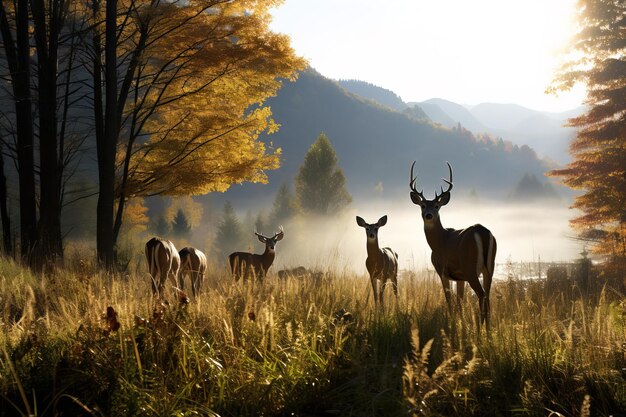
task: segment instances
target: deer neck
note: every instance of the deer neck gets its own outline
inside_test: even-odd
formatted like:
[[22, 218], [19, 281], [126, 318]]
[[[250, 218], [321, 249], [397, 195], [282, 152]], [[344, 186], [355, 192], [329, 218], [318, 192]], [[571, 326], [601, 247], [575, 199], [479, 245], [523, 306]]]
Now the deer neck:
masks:
[[367, 250], [368, 258], [372, 258], [374, 259], [378, 257], [380, 252], [378, 241], [377, 237], [373, 239], [367, 239], [367, 246], [366, 244]]
[[275, 250], [270, 249], [267, 247], [266, 246], [265, 250], [262, 255], [264, 263], [272, 263], [275, 257]]
[[432, 251], [437, 251], [438, 249], [443, 247], [443, 243], [445, 242], [448, 231], [442, 226], [439, 216], [432, 222], [428, 223], [424, 222], [424, 228], [426, 239]]

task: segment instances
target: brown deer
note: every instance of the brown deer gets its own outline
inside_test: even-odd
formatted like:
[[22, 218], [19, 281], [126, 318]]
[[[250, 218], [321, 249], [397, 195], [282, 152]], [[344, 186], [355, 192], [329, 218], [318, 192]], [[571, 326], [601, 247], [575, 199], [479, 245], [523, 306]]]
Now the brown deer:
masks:
[[273, 237], [267, 237], [261, 234], [254, 232], [260, 241], [265, 244], [265, 251], [261, 254], [254, 254], [247, 252], [234, 252], [229, 255], [229, 261], [232, 273], [237, 281], [242, 277], [246, 282], [250, 273], [257, 277], [261, 281], [265, 277], [275, 258], [275, 247], [277, 242], [283, 239], [284, 235], [284, 231], [282, 225]]
[[149, 267], [151, 278], [152, 276], [152, 285], [153, 295], [158, 294], [162, 296], [165, 282], [169, 275], [174, 287], [177, 287], [177, 277], [180, 266], [180, 259], [179, 254], [174, 245], [170, 240], [154, 237], [145, 244], [145, 252]]
[[[449, 310], [452, 310], [450, 287], [450, 279], [457, 282], [457, 300], [459, 304], [464, 294], [464, 286], [466, 281], [477, 295], [479, 300], [480, 316], [480, 324], [485, 322], [489, 330], [489, 315], [490, 311], [489, 296], [494, 269], [497, 246], [496, 240], [492, 233], [482, 225], [478, 224], [459, 230], [443, 227], [440, 220], [439, 209], [450, 201], [450, 192], [453, 186], [452, 179], [452, 166], [447, 162], [449, 170], [449, 180], [442, 179], [449, 185], [445, 192], [441, 186], [441, 194], [435, 193], [435, 197], [432, 201], [425, 198], [422, 191], [418, 192], [415, 187], [416, 179], [413, 174], [415, 162], [412, 163], [410, 177], [410, 196], [413, 203], [421, 207], [421, 212], [424, 223], [424, 230], [427, 241], [432, 251], [431, 260], [441, 280]], [[481, 273], [483, 277], [483, 285], [478, 281]]]
[[387, 216], [385, 215], [379, 219], [377, 223], [371, 224], [366, 223], [363, 218], [357, 216], [356, 221], [359, 226], [365, 228], [367, 240], [367, 252], [366, 267], [369, 273], [374, 295], [374, 299], [376, 306], [383, 305], [383, 295], [385, 286], [388, 280], [391, 284], [397, 301], [397, 288], [398, 254], [388, 247], [380, 249], [378, 241], [378, 230], [387, 223]]
[[181, 264], [179, 275], [179, 286], [181, 290], [184, 290], [185, 275], [189, 275], [191, 282], [193, 296], [196, 297], [203, 283], [205, 274], [207, 267], [207, 258], [203, 252], [193, 247], [184, 247], [179, 253]]

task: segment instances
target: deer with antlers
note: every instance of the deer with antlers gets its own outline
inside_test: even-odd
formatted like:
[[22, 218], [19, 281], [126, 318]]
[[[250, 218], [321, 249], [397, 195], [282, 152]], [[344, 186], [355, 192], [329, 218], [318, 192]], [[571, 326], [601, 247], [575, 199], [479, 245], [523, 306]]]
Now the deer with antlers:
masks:
[[167, 278], [169, 276], [175, 288], [177, 285], [177, 278], [180, 266], [180, 256], [174, 244], [170, 240], [154, 237], [145, 244], [145, 252], [149, 267], [150, 273], [152, 280], [152, 286], [153, 294], [163, 294], [163, 289]]
[[[436, 193], [433, 200], [426, 199], [423, 194], [423, 190], [419, 192], [415, 188], [416, 178], [413, 173], [415, 164], [414, 160], [410, 174], [410, 196], [413, 203], [420, 206], [426, 239], [432, 251], [431, 260], [441, 280], [449, 309], [452, 310], [450, 287], [450, 279], [457, 282], [457, 299], [458, 303], [463, 298], [465, 281], [469, 284], [478, 297], [481, 318], [479, 323], [485, 322], [489, 330], [489, 295], [494, 269], [497, 246], [495, 237], [487, 228], [478, 224], [459, 230], [443, 227], [439, 215], [439, 209], [450, 201], [450, 192], [453, 186], [451, 165], [447, 163], [449, 170], [449, 180], [443, 179], [449, 187], [444, 191], [442, 186], [440, 194]], [[482, 286], [479, 280], [481, 273], [483, 277]]]
[[374, 295], [374, 299], [376, 306], [383, 305], [383, 295], [385, 286], [388, 280], [391, 284], [397, 301], [397, 285], [398, 255], [389, 247], [380, 248], [378, 241], [378, 230], [387, 223], [387, 216], [385, 215], [379, 219], [377, 223], [371, 224], [366, 223], [363, 218], [356, 216], [357, 224], [361, 227], [365, 228], [367, 239], [367, 252], [366, 267], [369, 273]]
[[205, 274], [207, 267], [207, 258], [203, 252], [193, 247], [184, 247], [179, 253], [181, 265], [179, 275], [179, 285], [181, 290], [184, 290], [185, 276], [189, 274], [191, 282], [193, 296], [195, 298], [203, 283]]
[[247, 252], [235, 252], [229, 255], [229, 262], [231, 267], [231, 271], [237, 282], [242, 276], [246, 282], [250, 273], [253, 273], [260, 281], [265, 277], [275, 258], [275, 247], [277, 242], [283, 239], [284, 235], [284, 231], [281, 225], [278, 232], [271, 237], [267, 237], [261, 234], [254, 232], [258, 239], [265, 244], [265, 251], [261, 254], [254, 254]]

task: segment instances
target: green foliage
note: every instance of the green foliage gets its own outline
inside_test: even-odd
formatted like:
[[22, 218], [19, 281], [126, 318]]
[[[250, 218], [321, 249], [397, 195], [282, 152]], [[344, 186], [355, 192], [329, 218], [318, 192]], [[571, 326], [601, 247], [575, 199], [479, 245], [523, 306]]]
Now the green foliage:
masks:
[[328, 215], [346, 207], [352, 200], [345, 187], [346, 180], [342, 170], [337, 167], [338, 162], [336, 154], [327, 136], [323, 132], [311, 146], [304, 157], [304, 161], [296, 178], [296, 189], [299, 205], [304, 212], [312, 214]]
[[241, 224], [230, 202], [226, 202], [224, 206], [221, 220], [218, 226], [214, 247], [218, 250], [218, 254], [222, 257], [228, 256], [231, 252], [246, 250], [246, 237]]
[[153, 227], [155, 232], [158, 236], [168, 236], [169, 233], [171, 229], [171, 223], [167, 221], [167, 220], [164, 215], [160, 215], [157, 219], [157, 220]]
[[535, 175], [526, 173], [517, 183], [510, 197], [514, 201], [526, 203], [540, 201], [545, 202], [554, 201], [558, 201], [559, 197], [553, 187], [548, 183], [543, 184]]
[[269, 216], [269, 226], [275, 229], [287, 222], [297, 214], [297, 202], [290, 189], [289, 185], [286, 182], [281, 185], [276, 194], [272, 209]]
[[191, 231], [191, 227], [187, 218], [187, 217], [182, 209], [183, 208], [179, 208], [172, 222], [171, 228], [173, 236], [180, 237], [188, 237]]

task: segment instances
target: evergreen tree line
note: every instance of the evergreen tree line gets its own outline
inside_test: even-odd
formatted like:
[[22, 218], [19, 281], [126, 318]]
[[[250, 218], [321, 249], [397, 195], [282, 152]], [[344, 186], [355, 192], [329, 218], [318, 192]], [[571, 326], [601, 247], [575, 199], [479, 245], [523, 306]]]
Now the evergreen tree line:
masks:
[[[233, 205], [229, 201], [224, 204], [216, 230], [213, 246], [215, 255], [222, 258], [235, 251], [242, 250], [253, 250], [256, 242], [254, 231], [267, 235], [274, 233], [279, 227], [289, 223], [297, 216], [329, 216], [346, 208], [351, 203], [351, 198], [346, 188], [346, 179], [339, 165], [335, 151], [328, 137], [322, 132], [307, 152], [298, 174], [295, 179], [295, 194], [289, 183], [283, 183], [277, 192], [268, 215], [261, 211], [255, 214], [249, 211], [243, 220], [239, 218]], [[153, 227], [155, 233], [162, 236], [171, 236], [177, 238], [188, 238], [192, 229], [187, 215], [180, 207], [171, 221], [166, 220], [165, 216], [159, 216]]]

